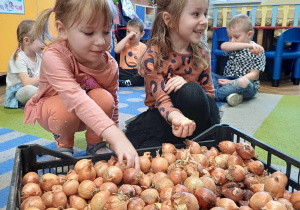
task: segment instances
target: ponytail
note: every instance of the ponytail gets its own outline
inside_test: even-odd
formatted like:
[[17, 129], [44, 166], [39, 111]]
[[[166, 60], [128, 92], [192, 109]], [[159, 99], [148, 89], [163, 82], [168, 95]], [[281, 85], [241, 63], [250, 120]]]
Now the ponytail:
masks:
[[43, 41], [43, 42], [46, 40], [53, 40], [53, 38], [50, 34], [48, 28], [48, 26], [49, 18], [53, 10], [53, 9], [50, 8], [43, 11], [38, 17], [35, 24], [34, 29], [34, 35], [36, 39], [39, 39]]

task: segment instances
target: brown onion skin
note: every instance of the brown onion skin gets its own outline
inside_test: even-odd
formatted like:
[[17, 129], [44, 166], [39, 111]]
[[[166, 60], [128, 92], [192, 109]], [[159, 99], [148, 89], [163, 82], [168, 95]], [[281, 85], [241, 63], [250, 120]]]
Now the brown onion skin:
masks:
[[54, 192], [52, 198], [53, 206], [56, 207], [62, 206], [64, 208], [68, 207], [67, 206], [67, 197], [65, 193], [61, 191], [57, 191], [59, 192]]
[[145, 190], [141, 193], [140, 197], [147, 205], [156, 203], [159, 199], [159, 194], [157, 190], [153, 189], [150, 188]]
[[255, 174], [251, 173], [247, 174], [246, 175], [244, 181], [243, 181], [245, 186], [247, 189], [251, 189], [251, 185], [256, 184], [260, 183], [259, 182], [259, 179], [258, 178]]
[[240, 206], [239, 210], [253, 210], [251, 207], [247, 206]]
[[69, 197], [69, 201], [70, 205], [71, 208], [80, 209], [80, 210], [85, 208], [87, 204], [88, 203], [84, 200], [86, 199], [80, 198], [82, 197], [75, 195], [73, 195]]
[[239, 165], [243, 166], [243, 160], [240, 156], [236, 155], [232, 154], [234, 155], [230, 155], [228, 158], [227, 163], [228, 166], [233, 165]]
[[248, 163], [247, 168], [248, 166], [249, 171], [255, 174], [260, 176], [261, 175], [263, 174], [264, 170], [264, 166], [262, 162], [258, 160]]
[[68, 196], [74, 195], [77, 194], [79, 185], [79, 182], [76, 180], [68, 180], [68, 182], [67, 180], [63, 186], [63, 192]]
[[168, 172], [168, 178], [175, 184], [173, 185], [182, 184], [187, 178], [187, 173], [181, 168], [176, 168], [172, 169], [172, 170]]
[[197, 188], [194, 194], [198, 201], [199, 207], [199, 208], [204, 210], [208, 210], [216, 206], [217, 199], [216, 198], [215, 194], [210, 190], [206, 188]]
[[224, 208], [220, 207], [215, 207], [211, 208], [211, 210], [226, 210]]
[[233, 154], [235, 151], [235, 143], [231, 141], [228, 141], [224, 140], [226, 141], [221, 141], [218, 146], [221, 152], [225, 154]]
[[281, 181], [284, 185], [285, 187], [287, 185], [288, 181], [288, 179], [286, 175], [280, 171], [276, 171], [278, 172], [275, 172], [270, 176], [274, 178], [274, 177], [278, 177], [279, 181]]
[[145, 204], [145, 203], [141, 198], [137, 197], [132, 197], [134, 198], [130, 198], [128, 203], [127, 208], [129, 210], [142, 210], [144, 208]]
[[163, 202], [167, 200], [171, 200], [173, 193], [173, 188], [175, 187], [166, 187], [162, 189], [160, 193], [160, 201]]
[[200, 179], [203, 183], [204, 184], [204, 188], [206, 188], [210, 190], [214, 193], [216, 192], [216, 185], [213, 180], [212, 178], [204, 176], [200, 177]]
[[45, 191], [50, 191], [52, 190], [52, 186], [54, 185], [58, 185], [59, 183], [59, 179], [57, 175], [49, 173], [44, 174], [41, 178], [40, 183], [40, 185], [41, 189]]
[[150, 152], [145, 152], [144, 155], [139, 157], [140, 166], [140, 170], [144, 173], [148, 173], [150, 170], [151, 166], [151, 162], [152, 156], [151, 158]]
[[258, 192], [256, 193], [252, 196], [250, 200], [249, 205], [253, 210], [261, 210], [262, 207], [264, 207], [264, 205], [270, 201], [274, 200], [273, 199], [271, 195], [267, 192]]
[[283, 197], [285, 191], [285, 187], [283, 183], [280, 181], [278, 177], [273, 178], [271, 177], [267, 179], [264, 185], [264, 191], [269, 192], [272, 197], [276, 200]]
[[281, 203], [277, 201], [271, 201], [265, 204], [265, 206], [261, 209], [264, 210], [286, 210], [286, 207]]
[[283, 198], [279, 198], [278, 201], [284, 205], [287, 209], [288, 210], [294, 210], [292, 203], [291, 204], [290, 200]]
[[162, 153], [171, 153], [175, 154], [176, 150], [176, 148], [173, 144], [169, 143], [163, 143], [162, 146]]
[[290, 201], [295, 209], [298, 209], [296, 210], [300, 209], [300, 191], [296, 191], [293, 193], [292, 194], [290, 198]]
[[216, 207], [221, 207], [227, 210], [239, 210], [238, 206], [236, 204], [233, 200], [226, 198], [222, 198], [218, 200], [217, 201]]
[[244, 143], [240, 142], [242, 143], [237, 143], [235, 147], [236, 149], [237, 154], [243, 158], [243, 159], [247, 159], [247, 160], [252, 158], [255, 157], [256, 157], [255, 154], [254, 150], [252, 146], [246, 143]]
[[219, 168], [215, 168], [212, 172], [211, 170], [211, 176], [214, 181], [216, 185], [221, 185], [228, 181], [228, 179], [226, 177], [226, 171], [223, 169]]
[[27, 198], [31, 196], [40, 196], [42, 195], [42, 191], [39, 185], [35, 183], [28, 183], [22, 188], [21, 193], [21, 200], [23, 201]]
[[186, 145], [186, 149], [190, 149], [190, 153], [193, 154], [201, 154], [202, 152], [201, 146], [197, 142], [186, 139], [184, 142]]
[[107, 182], [103, 183], [100, 187], [100, 191], [107, 191], [111, 193], [112, 195], [112, 193], [116, 193], [118, 192], [118, 188], [116, 184], [112, 182]]
[[246, 172], [244, 168], [242, 166], [238, 165], [230, 165], [228, 169], [226, 174], [226, 178], [229, 180], [239, 182], [244, 180], [245, 178]]
[[151, 166], [152, 170], [154, 173], [161, 172], [166, 172], [168, 168], [169, 164], [167, 160], [164, 158], [159, 156], [159, 154], [154, 158], [152, 159]]
[[39, 177], [37, 173], [35, 172], [29, 172], [25, 174], [22, 180], [22, 184], [25, 185], [28, 183], [34, 183], [39, 184]]
[[123, 178], [123, 182], [126, 184], [136, 185], [139, 184], [139, 179], [141, 175], [140, 171], [139, 171], [134, 168], [127, 168], [124, 172]]
[[44, 210], [45, 208], [45, 206], [40, 196], [32, 196], [30, 197], [29, 197], [22, 202], [21, 206], [21, 210], [25, 210], [30, 207], [35, 207], [41, 210]]
[[181, 192], [183, 193], [175, 193], [172, 197], [172, 201], [173, 199], [175, 203], [178, 203], [179, 200], [179, 203], [184, 203], [186, 205], [186, 209], [191, 210], [199, 210], [199, 206], [197, 198], [193, 194], [185, 192]]
[[101, 191], [96, 194], [95, 194], [91, 200], [90, 205], [91, 209], [95, 209], [96, 210], [100, 209], [104, 209], [105, 206], [107, 202], [109, 197], [110, 197], [110, 193], [107, 191]]
[[120, 186], [118, 190], [118, 193], [120, 193], [127, 196], [129, 198], [134, 197], [136, 193], [135, 194], [135, 190], [133, 186], [128, 184], [124, 184]]

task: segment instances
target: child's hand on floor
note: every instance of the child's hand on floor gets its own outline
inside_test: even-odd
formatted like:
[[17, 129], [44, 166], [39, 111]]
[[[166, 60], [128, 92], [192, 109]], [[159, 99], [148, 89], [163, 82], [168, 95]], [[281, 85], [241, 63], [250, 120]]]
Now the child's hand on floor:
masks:
[[107, 129], [103, 131], [101, 136], [106, 139], [106, 140], [110, 145], [110, 149], [112, 149], [116, 154], [118, 158], [118, 163], [122, 164], [124, 159], [128, 160], [127, 161], [127, 168], [134, 167], [136, 168], [134, 169], [140, 170], [139, 156], [138, 156], [137, 152], [131, 143], [124, 134], [117, 126], [114, 125], [107, 128]]
[[170, 78], [166, 84], [164, 90], [165, 92], [166, 90], [167, 94], [169, 94], [173, 91], [175, 92], [179, 90], [183, 85], [187, 83], [187, 82], [183, 77], [179, 76], [175, 76], [175, 77]]
[[172, 131], [174, 135], [178, 137], [185, 138], [188, 136], [191, 136], [195, 130], [196, 126], [195, 122], [185, 117], [177, 117], [172, 120]]

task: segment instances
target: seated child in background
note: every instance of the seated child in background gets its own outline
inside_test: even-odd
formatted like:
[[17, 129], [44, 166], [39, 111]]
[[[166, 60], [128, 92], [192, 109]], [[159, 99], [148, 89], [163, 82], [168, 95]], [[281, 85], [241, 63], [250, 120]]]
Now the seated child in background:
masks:
[[137, 67], [137, 60], [140, 55], [146, 50], [146, 45], [139, 41], [143, 37], [144, 33], [145, 35], [143, 22], [138, 18], [134, 18], [127, 23], [126, 30], [126, 37], [121, 40], [114, 48], [115, 53], [120, 54], [119, 75], [119, 87], [134, 86], [144, 86], [144, 79], [138, 74]]
[[73, 154], [74, 134], [80, 131], [85, 131], [87, 146], [86, 153], [90, 155], [111, 152], [106, 146], [106, 141], [118, 157], [119, 163], [123, 163], [123, 159], [127, 159], [127, 166], [139, 168], [139, 156], [130, 142], [118, 127], [119, 119], [118, 98], [117, 94], [118, 86], [118, 66], [115, 60], [107, 51], [111, 44], [111, 30], [117, 15], [117, 10], [112, 0], [56, 0], [55, 7], [44, 10], [37, 19], [35, 30], [38, 37], [49, 34], [45, 30], [51, 13], [55, 14], [55, 25], [59, 37], [45, 50], [41, 67], [39, 89], [27, 103], [24, 112], [24, 123], [33, 124], [37, 121], [46, 130], [53, 133], [57, 146], [57, 150], [69, 155]]
[[215, 101], [226, 101], [230, 106], [235, 106], [241, 103], [244, 99], [248, 100], [253, 98], [256, 94], [260, 85], [259, 80], [259, 73], [265, 69], [265, 56], [263, 47], [250, 40], [253, 35], [253, 30], [250, 18], [245, 15], [241, 14], [232, 18], [227, 25], [227, 31], [229, 38], [229, 42], [222, 43], [221, 48], [226, 56], [229, 56], [224, 72], [222, 76], [212, 73], [212, 77], [215, 89]]
[[8, 68], [6, 80], [6, 84], [7, 84], [4, 102], [4, 106], [8, 108], [18, 108], [26, 104], [26, 103], [34, 94], [38, 88], [40, 67], [42, 59], [42, 54], [44, 46], [40, 40], [35, 38], [33, 34], [33, 30], [35, 21], [31, 20], [23, 20], [19, 25], [17, 29], [17, 35], [18, 47], [11, 57], [8, 64]]

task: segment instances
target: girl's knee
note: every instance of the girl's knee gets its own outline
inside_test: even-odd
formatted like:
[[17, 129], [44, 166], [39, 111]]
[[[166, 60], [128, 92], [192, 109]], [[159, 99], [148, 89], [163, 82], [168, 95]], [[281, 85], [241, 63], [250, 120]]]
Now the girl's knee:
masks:
[[96, 88], [98, 89], [94, 89], [88, 92], [88, 96], [95, 101], [98, 106], [110, 117], [112, 116], [113, 111], [115, 108], [115, 102], [113, 97], [107, 90], [100, 88]]
[[250, 82], [250, 80], [249, 79], [245, 77], [241, 77], [241, 78], [236, 79], [234, 83], [235, 86], [239, 86], [243, 88], [246, 88]]

